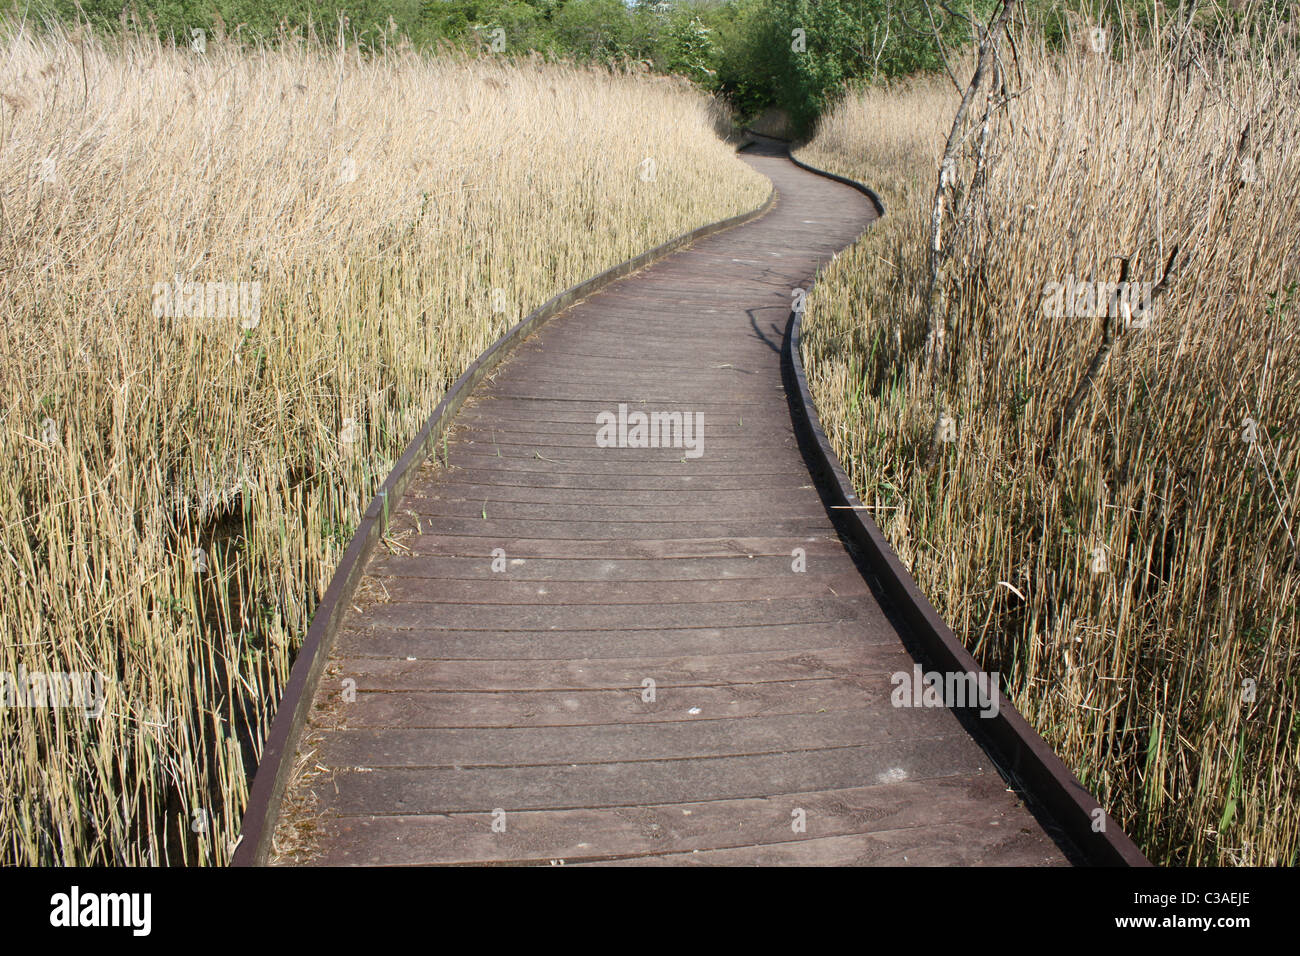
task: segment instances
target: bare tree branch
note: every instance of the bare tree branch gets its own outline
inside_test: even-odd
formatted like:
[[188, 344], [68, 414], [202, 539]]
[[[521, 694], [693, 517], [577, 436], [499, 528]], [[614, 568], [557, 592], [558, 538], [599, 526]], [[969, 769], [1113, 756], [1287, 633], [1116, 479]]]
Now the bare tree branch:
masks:
[[929, 273], [926, 296], [926, 319], [928, 328], [926, 348], [926, 364], [931, 376], [937, 376], [945, 354], [946, 309], [938, 276], [944, 256], [942, 229], [949, 187], [956, 179], [956, 154], [962, 138], [961, 130], [972, 101], [982, 85], [1002, 33], [1018, 0], [1002, 0], [1002, 7], [987, 29], [981, 29], [976, 68], [956, 112], [941, 161], [931, 214], [929, 254]]

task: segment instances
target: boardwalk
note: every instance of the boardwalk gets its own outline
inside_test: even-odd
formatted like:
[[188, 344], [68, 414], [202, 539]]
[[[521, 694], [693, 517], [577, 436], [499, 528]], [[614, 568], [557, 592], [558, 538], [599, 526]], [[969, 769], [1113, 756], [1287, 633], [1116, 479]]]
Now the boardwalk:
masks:
[[[276, 863], [411, 864], [484, 862], [694, 864], [1060, 864], [1067, 859], [948, 710], [892, 707], [890, 674], [912, 671], [913, 661], [836, 534], [797, 445], [782, 377], [781, 346], [791, 309], [791, 292], [868, 224], [874, 209], [860, 193], [800, 170], [774, 151], [744, 153], [779, 189], [779, 202], [763, 218], [704, 240], [590, 298], [544, 326], [475, 394], [445, 448], [415, 478], [334, 643], [276, 835]], [[702, 447], [599, 447], [597, 418], [640, 411], [703, 416]]]

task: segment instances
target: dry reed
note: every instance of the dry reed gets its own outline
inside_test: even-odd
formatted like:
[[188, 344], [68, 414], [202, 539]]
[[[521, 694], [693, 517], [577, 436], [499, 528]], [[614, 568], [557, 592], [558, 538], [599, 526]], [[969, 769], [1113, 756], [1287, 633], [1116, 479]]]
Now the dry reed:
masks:
[[[52, 707], [0, 707], [0, 861], [36, 864], [224, 864], [236, 840], [250, 772], [296, 648], [364, 505], [451, 382], [496, 336], [556, 292], [687, 229], [758, 206], [768, 188], [718, 136], [720, 107], [682, 82], [521, 60], [422, 58], [396, 42], [383, 54], [303, 45], [239, 50], [217, 35], [202, 53], [136, 36], [113, 41], [11, 23], [0, 33], [0, 355], [0, 672], [101, 672], [108, 680], [101, 718]], [[164, 293], [175, 282], [246, 284], [232, 304]]]
[[[1295, 663], [1300, 584], [1295, 538], [1300, 532], [1300, 329], [1295, 236], [1300, 233], [1300, 84], [1295, 47], [1267, 23], [1223, 46], [1173, 23], [1151, 44], [1139, 46], [1105, 23], [1107, 43], [1094, 50], [1092, 24], [1079, 24], [1079, 42], [1053, 53], [1031, 29], [1018, 37], [1020, 76], [1006, 59], [1012, 101], [992, 122], [987, 189], [971, 189], [979, 137], [972, 122], [956, 173], [968, 220], [953, 232], [945, 277], [950, 363], [935, 382], [924, 375], [926, 244], [937, 162], [958, 95], [946, 80], [865, 91], [841, 103], [800, 156], [880, 189], [890, 214], [828, 270], [809, 299], [804, 354], [823, 421], [860, 494], [921, 586], [986, 669], [1000, 671], [1016, 704], [1155, 862], [1170, 864], [1293, 865], [1300, 843], [1300, 738]], [[1116, 280], [1120, 256], [1131, 257], [1133, 280], [1158, 280], [1177, 246], [1171, 289], [1142, 321], [1114, 321], [1114, 345], [1056, 445], [1052, 432], [1103, 341], [1103, 318], [1048, 314], [1052, 283]], [[956, 420], [956, 441], [935, 443], [933, 426], [943, 412]]]

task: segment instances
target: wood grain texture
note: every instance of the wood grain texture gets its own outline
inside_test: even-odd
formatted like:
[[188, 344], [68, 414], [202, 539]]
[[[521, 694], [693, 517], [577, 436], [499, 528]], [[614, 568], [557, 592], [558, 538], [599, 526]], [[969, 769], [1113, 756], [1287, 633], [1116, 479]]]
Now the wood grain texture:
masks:
[[[701, 864], [1065, 864], [1069, 850], [1033, 816], [951, 711], [891, 705], [892, 673], [912, 671], [913, 659], [837, 534], [795, 438], [781, 364], [793, 293], [876, 217], [867, 196], [796, 168], [779, 149], [757, 148], [742, 156], [777, 185], [778, 202], [759, 220], [710, 236], [582, 301], [532, 335], [466, 402], [447, 441], [413, 478], [340, 626], [299, 747], [298, 767], [276, 830], [276, 864], [616, 863]], [[597, 415], [632, 410], [703, 415], [702, 456], [686, 457], [683, 448], [599, 447]]]

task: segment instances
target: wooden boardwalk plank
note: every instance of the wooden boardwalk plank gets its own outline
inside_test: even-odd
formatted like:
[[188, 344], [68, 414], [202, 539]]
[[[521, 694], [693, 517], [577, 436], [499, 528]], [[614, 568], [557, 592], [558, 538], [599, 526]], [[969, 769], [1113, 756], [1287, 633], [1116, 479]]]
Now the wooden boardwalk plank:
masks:
[[[658, 688], [655, 703], [646, 704], [638, 689], [569, 689], [561, 691], [387, 691], [380, 693], [360, 693], [348, 712], [348, 727], [404, 727], [408, 728], [549, 726], [562, 727], [703, 720], [787, 713], [823, 712], [863, 707], [872, 688], [864, 688], [855, 680], [815, 679]], [[877, 683], [888, 686], [884, 675]]]
[[[806, 597], [817, 594], [839, 597], [870, 594], [861, 576], [852, 571], [832, 576], [820, 575], [808, 580], [786, 573], [783, 577], [722, 580], [675, 581], [671, 584], [672, 600], [677, 604], [705, 604]], [[666, 584], [661, 581], [637, 582], [586, 581], [582, 582], [546, 582], [501, 580], [491, 583], [493, 600], [504, 605], [561, 605], [565, 606], [663, 604]], [[387, 577], [377, 581], [387, 601], [411, 604], [474, 604], [483, 597], [484, 581], [454, 581], [425, 578]]]
[[[777, 847], [788, 855], [795, 840], [821, 841], [829, 836], [893, 833], [909, 833], [912, 847], [927, 838], [916, 830], [933, 826], [936, 819], [968, 822], [988, 834], [975, 833], [976, 839], [993, 844], [993, 850], [955, 847], [947, 858], [928, 858], [933, 863], [1004, 861], [997, 844], [1024, 839], [1041, 852], [1041, 846], [1024, 832], [1024, 810], [996, 777], [980, 774], [825, 791], [793, 793], [767, 797], [634, 807], [512, 812], [506, 818], [504, 831], [493, 831], [491, 816], [478, 814], [336, 816], [327, 820], [319, 864], [354, 865], [383, 862], [395, 865], [490, 862], [546, 864], [617, 860], [609, 849], [616, 846], [629, 862], [701, 863], [696, 852], [720, 848]], [[794, 834], [792, 810], [804, 810], [806, 833]], [[831, 863], [824, 843], [816, 844], [820, 858], [804, 862]], [[1025, 863], [1053, 862], [1035, 855]], [[695, 853], [695, 860], [670, 857]]]
[[695, 537], [668, 539], [646, 538], [618, 541], [564, 539], [494, 538], [489, 542], [475, 535], [463, 536], [418, 534], [393, 541], [402, 554], [436, 554], [450, 556], [474, 555], [490, 558], [492, 549], [497, 546], [508, 553], [510, 566], [519, 558], [568, 558], [578, 560], [606, 559], [611, 560], [636, 559], [672, 560], [708, 557], [728, 557], [789, 556], [794, 546], [803, 549], [810, 558], [814, 555], [844, 554], [840, 540], [828, 531], [794, 538], [746, 537], [715, 538]]
[[[405, 659], [472, 660], [598, 660], [646, 657], [697, 656], [735, 652], [738, 647], [746, 651], [790, 654], [842, 643], [860, 645], [898, 647], [897, 638], [886, 631], [840, 622], [802, 622], [795, 625], [780, 625], [638, 629], [634, 632], [590, 630], [579, 631], [511, 629], [464, 630], [429, 628], [344, 628], [337, 637], [338, 657], [399, 657]], [[881, 628], [887, 624], [881, 614]]]
[[[812, 714], [803, 713], [651, 724], [610, 724], [594, 735], [581, 726], [565, 731], [549, 727], [419, 729], [354, 729], [328, 735], [317, 754], [334, 767], [450, 767], [476, 765], [476, 761], [488, 760], [487, 766], [529, 766], [683, 759], [694, 757], [787, 753], [800, 741], [815, 741], [824, 749], [851, 747], [883, 728], [890, 737], [904, 732], [901, 718], [881, 724], [881, 710], [854, 709]], [[934, 709], [925, 715], [927, 736], [958, 732], [950, 714]]]
[[385, 814], [468, 812], [491, 813], [493, 809], [520, 810], [614, 807], [716, 800], [841, 788], [909, 779], [928, 779], [979, 773], [988, 763], [963, 733], [945, 736], [893, 738], [862, 746], [790, 751], [782, 753], [681, 759], [536, 766], [429, 768], [333, 768], [317, 791], [321, 807], [341, 813]]
[[[616, 604], [575, 606], [487, 604], [432, 605], [409, 603], [376, 603], [362, 609], [367, 622], [379, 626], [405, 627], [434, 626], [458, 629], [502, 631], [507, 629], [628, 631], [684, 627], [718, 627], [769, 624], [803, 624], [877, 620], [867, 600], [829, 597], [741, 602], [700, 602], [689, 604], [674, 603], [671, 593], [664, 593], [662, 605]], [[489, 587], [485, 600], [496, 598], [495, 590]]]
[[612, 661], [569, 659], [558, 661], [459, 661], [395, 658], [356, 658], [339, 660], [339, 670], [356, 680], [358, 692], [396, 690], [564, 690], [591, 689], [626, 690], [641, 696], [645, 678], [654, 678], [658, 689], [716, 685], [720, 686], [808, 678], [852, 677], [860, 680], [878, 679], [910, 661], [902, 650], [893, 645], [880, 645], [877, 653], [864, 655], [871, 669], [863, 670], [864, 649], [842, 645], [807, 650], [782, 656], [766, 652], [738, 652], [729, 654], [662, 657], [643, 656]]
[[[573, 582], [584, 581], [713, 581], [747, 579], [784, 579], [789, 575], [792, 562], [789, 554], [751, 556], [734, 554], [726, 557], [679, 558], [671, 562], [641, 559], [562, 558], [514, 559], [508, 562], [512, 582], [535, 581]], [[410, 577], [460, 581], [489, 580], [494, 573], [490, 556], [462, 557], [445, 557], [429, 555], [392, 555], [378, 558], [372, 565], [375, 575], [383, 577]]]
[[1031, 832], [997, 829], [986, 819], [971, 821], [958, 818], [943, 828], [919, 827], [762, 844], [736, 848], [650, 855], [616, 861], [617, 865], [634, 866], [795, 866], [978, 866], [990, 858], [999, 865], [1033, 866], [1054, 863], [1053, 857], [1036, 844]]
[[[702, 240], [574, 305], [539, 329], [479, 385], [436, 455], [417, 471], [343, 618], [299, 744], [299, 763], [276, 832], [276, 863], [596, 863], [733, 865], [902, 863], [1062, 864], [1067, 856], [1019, 799], [952, 711], [939, 707], [895, 707], [893, 674], [912, 672], [914, 661], [838, 536], [795, 438], [781, 357], [793, 295], [875, 216], [869, 200], [849, 188], [804, 172], [771, 150], [757, 150], [744, 158], [773, 180], [781, 195], [766, 216]], [[627, 412], [702, 415], [701, 455], [679, 441], [664, 447], [601, 447], [596, 417]]]

